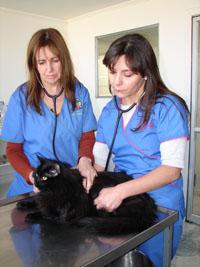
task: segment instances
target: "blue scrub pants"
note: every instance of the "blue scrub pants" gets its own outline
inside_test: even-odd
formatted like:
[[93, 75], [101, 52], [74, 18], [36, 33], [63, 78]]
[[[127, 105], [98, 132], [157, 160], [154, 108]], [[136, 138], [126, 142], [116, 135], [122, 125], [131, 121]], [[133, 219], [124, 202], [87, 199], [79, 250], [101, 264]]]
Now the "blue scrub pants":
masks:
[[[145, 242], [138, 247], [139, 250], [149, 257], [154, 264], [155, 267], [163, 267], [164, 251], [164, 232], [162, 231]], [[173, 238], [172, 253], [172, 257], [174, 256], [178, 247], [179, 243], [181, 239], [182, 231], [183, 219], [181, 218], [174, 224], [173, 233]]]

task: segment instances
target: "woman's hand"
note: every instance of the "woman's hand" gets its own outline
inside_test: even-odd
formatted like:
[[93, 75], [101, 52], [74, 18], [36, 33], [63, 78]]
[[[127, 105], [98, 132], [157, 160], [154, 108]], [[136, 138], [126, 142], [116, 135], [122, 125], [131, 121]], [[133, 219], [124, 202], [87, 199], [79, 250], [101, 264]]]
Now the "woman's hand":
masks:
[[91, 159], [90, 159], [86, 157], [81, 157], [77, 166], [77, 168], [82, 176], [86, 178], [83, 181], [83, 185], [86, 190], [87, 194], [88, 193], [93, 183], [94, 179], [97, 175], [97, 173], [93, 166], [92, 167], [92, 163]]
[[29, 179], [33, 186], [33, 191], [34, 193], [38, 193], [40, 190], [35, 186], [34, 182], [33, 171], [29, 174]]
[[103, 209], [109, 212], [111, 212], [117, 209], [121, 204], [123, 200], [123, 199], [120, 194], [120, 191], [119, 191], [117, 186], [114, 187], [106, 188], [105, 188], [101, 190], [98, 196], [94, 201], [94, 205], [95, 204], [97, 209]]

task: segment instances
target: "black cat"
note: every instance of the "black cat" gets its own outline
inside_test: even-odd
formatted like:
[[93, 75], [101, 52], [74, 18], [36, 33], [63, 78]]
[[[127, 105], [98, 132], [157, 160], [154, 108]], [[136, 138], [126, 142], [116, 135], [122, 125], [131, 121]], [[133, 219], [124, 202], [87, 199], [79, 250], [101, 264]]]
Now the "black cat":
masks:
[[40, 191], [33, 199], [22, 201], [17, 203], [17, 207], [21, 209], [37, 208], [37, 211], [28, 214], [25, 221], [32, 222], [36, 222], [42, 219], [47, 219], [56, 222], [70, 222], [70, 223], [85, 227], [90, 231], [106, 234], [115, 234], [134, 233], [139, 232], [151, 226], [155, 221], [157, 208], [152, 198], [146, 193], [141, 194], [127, 198], [122, 203], [114, 212], [108, 212], [104, 210], [97, 210], [93, 202], [98, 195], [101, 189], [107, 187], [111, 187], [132, 179], [132, 177], [130, 177], [124, 173], [104, 172], [98, 172], [98, 175], [95, 179], [89, 193], [87, 194], [82, 184], [83, 178], [77, 170], [68, 168], [65, 164], [56, 161], [45, 159], [40, 159], [41, 163], [33, 174], [36, 187], [38, 187]]

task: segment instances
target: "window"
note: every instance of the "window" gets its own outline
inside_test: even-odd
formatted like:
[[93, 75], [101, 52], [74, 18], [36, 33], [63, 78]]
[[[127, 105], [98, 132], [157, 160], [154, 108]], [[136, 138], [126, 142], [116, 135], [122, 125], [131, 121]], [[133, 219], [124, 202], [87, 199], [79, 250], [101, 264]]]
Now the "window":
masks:
[[146, 26], [146, 27], [130, 30], [114, 33], [102, 36], [99, 36], [95, 37], [96, 49], [96, 97], [111, 97], [111, 95], [109, 91], [107, 68], [103, 65], [102, 61], [107, 50], [111, 43], [118, 38], [124, 35], [132, 33], [138, 33], [142, 35], [146, 38], [148, 39], [152, 46], [156, 55], [158, 61], [158, 30], [158, 25], [156, 24], [157, 25]]

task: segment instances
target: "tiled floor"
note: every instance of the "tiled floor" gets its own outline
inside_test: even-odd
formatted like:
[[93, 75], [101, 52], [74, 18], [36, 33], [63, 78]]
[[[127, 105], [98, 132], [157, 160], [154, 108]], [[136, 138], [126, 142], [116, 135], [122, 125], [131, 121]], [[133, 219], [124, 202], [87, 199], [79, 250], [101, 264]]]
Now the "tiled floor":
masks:
[[171, 267], [199, 267], [200, 265], [200, 225], [192, 224], [194, 223], [189, 223], [185, 222], [184, 227], [184, 231], [181, 243], [174, 259], [173, 259]]

